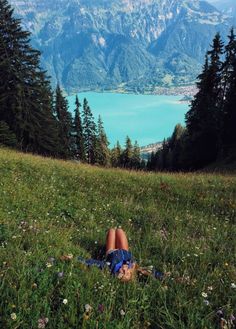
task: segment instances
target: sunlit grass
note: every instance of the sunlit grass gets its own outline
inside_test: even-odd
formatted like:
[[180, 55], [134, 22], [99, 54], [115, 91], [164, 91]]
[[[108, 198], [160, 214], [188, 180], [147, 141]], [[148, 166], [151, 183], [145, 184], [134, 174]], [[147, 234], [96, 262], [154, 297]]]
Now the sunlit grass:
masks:
[[[0, 294], [0, 328], [7, 328], [143, 328], [194, 328], [217, 328], [220, 324], [220, 317], [224, 317], [229, 329], [233, 327], [233, 315], [236, 316], [236, 215], [236, 177], [232, 175], [194, 174], [154, 174], [127, 172], [121, 170], [96, 168], [71, 162], [67, 162], [43, 158], [0, 149]], [[125, 284], [112, 277], [107, 271], [86, 268], [76, 260], [76, 256], [91, 257], [100, 257], [104, 244], [107, 228], [120, 226], [127, 232], [132, 250], [137, 261], [143, 266], [151, 265], [163, 272], [171, 272], [171, 276], [162, 282], [151, 278], [140, 280]], [[73, 254], [73, 260], [63, 260], [62, 256]]]

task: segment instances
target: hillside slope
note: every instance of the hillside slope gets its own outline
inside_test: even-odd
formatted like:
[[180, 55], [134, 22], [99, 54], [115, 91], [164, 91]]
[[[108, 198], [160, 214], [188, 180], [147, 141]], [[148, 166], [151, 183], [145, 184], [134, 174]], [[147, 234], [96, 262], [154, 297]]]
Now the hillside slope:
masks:
[[[204, 174], [149, 174], [97, 168], [70, 162], [47, 159], [0, 149], [0, 240], [1, 244], [0, 263], [1, 293], [0, 308], [0, 328], [38, 328], [43, 322], [46, 328], [140, 328], [216, 328], [220, 319], [219, 308], [227, 321], [235, 313], [236, 297], [235, 237], [236, 233], [236, 176]], [[171, 272], [171, 276], [162, 282], [152, 279], [135, 281], [128, 284], [123, 284], [106, 272], [95, 269], [87, 269], [80, 265], [76, 259], [77, 255], [99, 257], [102, 251], [107, 228], [121, 226], [127, 231], [132, 250], [138, 262], [144, 265], [151, 265], [164, 272]], [[75, 255], [71, 261], [63, 261], [59, 257], [70, 254]], [[88, 317], [84, 313], [86, 303], [93, 308]]]

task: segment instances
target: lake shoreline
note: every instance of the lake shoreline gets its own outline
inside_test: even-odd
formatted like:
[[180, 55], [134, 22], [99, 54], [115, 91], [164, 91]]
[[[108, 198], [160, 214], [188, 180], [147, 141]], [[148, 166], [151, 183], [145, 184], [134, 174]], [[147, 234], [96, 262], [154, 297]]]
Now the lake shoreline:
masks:
[[134, 95], [139, 95], [160, 96], [181, 96], [194, 97], [197, 92], [197, 87], [194, 85], [190, 85], [188, 86], [168, 87], [156, 87], [154, 91], [145, 91], [144, 93], [132, 91], [133, 90], [119, 89], [121, 88], [105, 90], [107, 89], [98, 89], [92, 90], [86, 89], [88, 90], [82, 90], [68, 94], [69, 97], [73, 96], [79, 93], [87, 93], [91, 92], [98, 93], [123, 94]]

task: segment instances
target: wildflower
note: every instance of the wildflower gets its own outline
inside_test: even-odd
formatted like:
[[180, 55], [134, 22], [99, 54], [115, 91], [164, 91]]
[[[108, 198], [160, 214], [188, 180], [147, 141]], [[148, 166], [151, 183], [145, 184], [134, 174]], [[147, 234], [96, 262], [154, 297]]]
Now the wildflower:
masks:
[[207, 293], [203, 292], [202, 291], [202, 295], [201, 293], [202, 297], [207, 298], [208, 297]]
[[216, 313], [221, 319], [223, 316], [224, 315], [222, 310], [220, 308]]
[[33, 289], [36, 289], [37, 288], [37, 284], [35, 283], [33, 283], [32, 286]]
[[67, 299], [63, 299], [63, 303], [64, 305], [68, 304], [68, 300]]
[[226, 261], [224, 265], [227, 267], [229, 266], [229, 265]]
[[236, 284], [235, 283], [231, 283], [231, 287], [232, 289], [236, 289]]
[[210, 303], [207, 299], [204, 299], [203, 302], [208, 306]]
[[49, 257], [48, 260], [48, 262], [53, 264], [55, 262], [55, 258], [53, 257]]
[[57, 274], [58, 278], [63, 278], [64, 274], [64, 272], [58, 272]]
[[103, 313], [105, 308], [103, 304], [99, 304], [98, 307], [98, 311], [101, 313]]
[[11, 318], [12, 320], [16, 320], [17, 318], [17, 317], [16, 313], [11, 313]]
[[229, 320], [232, 325], [233, 325], [236, 319], [236, 318], [233, 314], [231, 315]]
[[88, 312], [87, 314], [86, 311], [83, 315], [83, 319], [86, 320], [88, 320], [90, 316]]
[[123, 316], [125, 316], [125, 312], [122, 308], [120, 311], [120, 315]]
[[86, 304], [85, 307], [85, 312], [89, 313], [90, 312], [92, 311], [92, 306], [88, 304]]
[[46, 325], [48, 322], [49, 321], [48, 318], [42, 318], [38, 320], [38, 327], [39, 329], [43, 329], [47, 326]]
[[95, 241], [95, 245], [96, 244], [99, 242]]
[[47, 269], [48, 268], [52, 267], [52, 264], [47, 262], [46, 265]]
[[208, 291], [213, 291], [213, 286], [208, 286], [207, 290], [208, 288]]

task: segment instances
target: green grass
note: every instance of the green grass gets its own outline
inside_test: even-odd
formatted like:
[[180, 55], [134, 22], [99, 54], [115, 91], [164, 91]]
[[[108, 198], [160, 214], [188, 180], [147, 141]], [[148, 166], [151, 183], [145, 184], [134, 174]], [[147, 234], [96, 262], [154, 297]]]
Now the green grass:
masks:
[[[218, 310], [222, 309], [226, 321], [236, 312], [236, 290], [232, 284], [236, 282], [236, 179], [234, 175], [205, 174], [153, 174], [139, 173], [110, 169], [104, 169], [22, 154], [4, 149], [0, 150], [0, 328], [38, 328], [38, 320], [45, 317], [49, 319], [46, 328], [117, 328], [206, 329], [217, 328], [219, 324]], [[151, 265], [163, 272], [171, 272], [171, 276], [162, 282], [151, 278], [142, 281], [138, 280], [127, 284], [120, 282], [106, 271], [86, 268], [76, 260], [76, 256], [97, 257], [103, 248], [107, 228], [120, 226], [127, 232], [132, 252], [142, 266]], [[93, 307], [88, 318], [84, 315], [86, 303]], [[74, 254], [72, 261], [61, 261], [60, 256]], [[58, 278], [58, 272], [63, 272], [63, 278]], [[201, 293], [206, 293], [208, 297], [203, 297]], [[67, 304], [62, 303], [64, 299], [68, 300]], [[121, 315], [121, 309], [126, 313]]]

